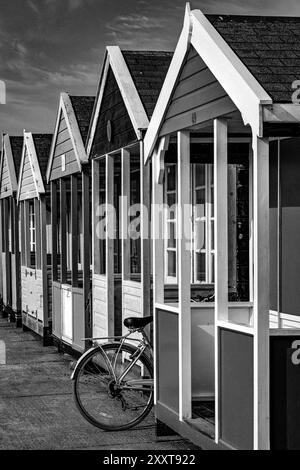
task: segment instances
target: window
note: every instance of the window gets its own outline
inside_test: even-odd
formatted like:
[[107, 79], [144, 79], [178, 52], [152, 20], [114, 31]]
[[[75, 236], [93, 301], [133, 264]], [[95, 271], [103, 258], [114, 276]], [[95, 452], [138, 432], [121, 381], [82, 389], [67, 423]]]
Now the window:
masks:
[[192, 193], [193, 197], [192, 204], [193, 209], [192, 226], [192, 283], [213, 283], [214, 279], [214, 206], [213, 165], [209, 164], [194, 164], [191, 166], [192, 188]]
[[[213, 199], [214, 195], [213, 176], [213, 164], [191, 164], [191, 171], [192, 205], [192, 233], [191, 248], [192, 264], [191, 281], [193, 284], [202, 283], [214, 283], [214, 216]], [[176, 163], [171, 163], [166, 165], [165, 180], [165, 203], [168, 209], [165, 219], [165, 282], [168, 284], [177, 283], [177, 210], [176, 206], [177, 202], [177, 167]]]
[[29, 206], [29, 236], [30, 258], [30, 267], [34, 269], [36, 266], [36, 219], [35, 214], [34, 201], [30, 200], [28, 204]]
[[177, 217], [177, 210], [176, 206], [177, 202], [177, 167], [174, 163], [166, 165], [165, 182], [165, 203], [168, 208], [167, 215], [165, 221], [165, 231], [166, 235], [165, 240], [165, 263], [166, 283], [177, 283], [177, 243], [176, 239]]

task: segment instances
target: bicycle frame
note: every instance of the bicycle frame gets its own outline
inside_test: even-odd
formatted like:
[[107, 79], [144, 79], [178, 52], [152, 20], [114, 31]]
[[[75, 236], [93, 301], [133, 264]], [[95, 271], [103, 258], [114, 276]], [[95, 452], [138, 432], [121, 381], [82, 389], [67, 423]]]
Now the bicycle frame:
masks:
[[[149, 350], [150, 354], [150, 357], [153, 361], [153, 352], [151, 344], [147, 335], [143, 329], [131, 329], [126, 335], [120, 336], [114, 336], [94, 338], [85, 338], [82, 340], [89, 340], [97, 343], [97, 347], [101, 349], [107, 364], [112, 374], [117, 385], [119, 385], [135, 365], [146, 350]], [[137, 356], [132, 360], [128, 366], [121, 375], [120, 378], [116, 376], [115, 370], [117, 358], [121, 350], [123, 345], [133, 333], [139, 332], [142, 336], [142, 339], [132, 338], [131, 337], [130, 341], [138, 342], [136, 349], [138, 352]], [[149, 386], [149, 391], [153, 391], [153, 379], [135, 379], [128, 381], [126, 386], [121, 386], [125, 389], [132, 389], [140, 391], [145, 391]], [[120, 344], [115, 359], [114, 364], [112, 364], [105, 350], [100, 343], [97, 342], [101, 340], [115, 341], [119, 340]], [[142, 386], [141, 389], [137, 387]]]

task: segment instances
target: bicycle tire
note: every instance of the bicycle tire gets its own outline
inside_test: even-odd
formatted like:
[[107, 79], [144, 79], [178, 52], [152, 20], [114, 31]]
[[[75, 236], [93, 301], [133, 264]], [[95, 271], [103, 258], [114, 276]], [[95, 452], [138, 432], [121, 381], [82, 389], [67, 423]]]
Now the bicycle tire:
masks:
[[[84, 405], [83, 405], [79, 390], [79, 380], [80, 376], [83, 372], [83, 370], [90, 362], [93, 357], [100, 353], [105, 360], [103, 353], [100, 347], [95, 347], [86, 355], [84, 360], [75, 371], [74, 376], [74, 387], [73, 389], [76, 406], [84, 418], [91, 424], [105, 431], [120, 431], [132, 428], [144, 420], [151, 410], [153, 406], [153, 390], [149, 392], [150, 396], [148, 402], [143, 411], [139, 416], [126, 424], [120, 425], [111, 425], [100, 421], [90, 414]], [[138, 360], [147, 368], [151, 379], [153, 378], [153, 367], [151, 362], [147, 355], [143, 354]], [[100, 346], [107, 352], [109, 350], [115, 350], [120, 348], [120, 343], [107, 343]], [[128, 344], [123, 344], [120, 350], [122, 352], [132, 354], [136, 351], [135, 347]]]

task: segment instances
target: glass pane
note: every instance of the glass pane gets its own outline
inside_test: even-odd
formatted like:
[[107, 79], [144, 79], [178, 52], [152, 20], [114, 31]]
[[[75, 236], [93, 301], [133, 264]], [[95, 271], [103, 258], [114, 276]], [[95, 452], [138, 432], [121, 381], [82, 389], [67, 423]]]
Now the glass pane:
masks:
[[176, 252], [174, 251], [168, 251], [167, 255], [168, 259], [168, 276], [172, 277], [176, 277]]
[[211, 198], [211, 217], [214, 217], [214, 189], [212, 186], [210, 190], [211, 192], [210, 196]]
[[175, 165], [171, 165], [167, 167], [167, 178], [166, 176], [167, 182], [167, 191], [171, 191], [176, 189], [176, 167]]
[[195, 203], [198, 205], [204, 205], [205, 203], [205, 188], [201, 188], [201, 189], [196, 190], [196, 198]]
[[205, 165], [203, 164], [196, 164], [195, 167], [195, 181], [196, 187], [199, 186], [205, 186]]
[[195, 227], [195, 249], [196, 251], [200, 250], [205, 249], [206, 243], [206, 226], [205, 222], [196, 222]]
[[214, 250], [214, 222], [212, 219], [211, 224], [211, 249]]
[[196, 256], [196, 278], [198, 282], [205, 282], [206, 280], [206, 274], [205, 257], [206, 257], [205, 253], [197, 253]]
[[176, 193], [174, 192], [170, 193], [168, 193], [167, 196], [167, 204], [170, 208], [171, 207], [176, 204]]
[[168, 241], [168, 247], [171, 248], [175, 248], [176, 246], [175, 228], [175, 224], [173, 223], [169, 223], [169, 228], [168, 232], [169, 236]]

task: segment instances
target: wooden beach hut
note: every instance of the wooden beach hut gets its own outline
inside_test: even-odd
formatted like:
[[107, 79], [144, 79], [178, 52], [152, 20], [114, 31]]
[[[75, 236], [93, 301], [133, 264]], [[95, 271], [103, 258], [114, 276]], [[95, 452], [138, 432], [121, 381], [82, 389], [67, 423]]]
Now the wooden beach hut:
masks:
[[[143, 139], [167, 70], [172, 56], [169, 52], [122, 51], [118, 46], [107, 47], [87, 143], [87, 152], [92, 162], [93, 204], [93, 336], [104, 336], [122, 333], [122, 318], [130, 316], [143, 316], [150, 314], [151, 278], [149, 230], [150, 190], [150, 166], [143, 165]], [[129, 235], [133, 226], [137, 227], [134, 238]]]
[[4, 134], [2, 138], [2, 145], [0, 165], [0, 223], [1, 227], [0, 232], [1, 261], [0, 290], [1, 303], [4, 315], [8, 317], [10, 321], [16, 321], [17, 326], [21, 326], [21, 300], [20, 277], [19, 215], [17, 204], [17, 183], [22, 153], [23, 137]]
[[[300, 272], [299, 229], [299, 189], [300, 113], [297, 85], [293, 82], [300, 74], [299, 44], [300, 18], [205, 15], [199, 10], [190, 10], [187, 4], [182, 32], [144, 140], [145, 163], [152, 161], [154, 215], [153, 220], [154, 339], [155, 349], [155, 406], [157, 419], [205, 449], [299, 449], [300, 327], [300, 301], [298, 283]], [[164, 293], [170, 280], [177, 284], [178, 294], [171, 302]], [[167, 207], [163, 223], [156, 212], [165, 203]]]
[[91, 175], [90, 166], [85, 148], [85, 143], [92, 113], [95, 98], [86, 96], [70, 96], [66, 93], [62, 93], [60, 99], [55, 130], [50, 153], [47, 172], [47, 182], [51, 185], [52, 235], [52, 283], [53, 326], [52, 331], [55, 342], [59, 348], [67, 347], [75, 351], [84, 351], [85, 343], [82, 339], [91, 335], [91, 221], [90, 213], [91, 209]]
[[22, 318], [23, 328], [31, 330], [42, 337], [44, 346], [52, 342], [51, 335], [51, 313], [52, 309], [51, 288], [51, 234], [50, 227], [51, 223], [50, 200], [50, 188], [46, 181], [46, 172], [52, 138], [50, 134], [34, 134], [24, 131], [24, 139], [20, 169], [17, 195], [20, 217], [21, 263]]

